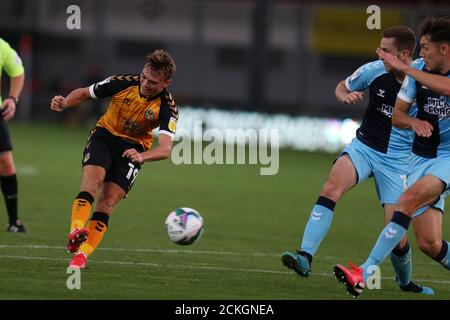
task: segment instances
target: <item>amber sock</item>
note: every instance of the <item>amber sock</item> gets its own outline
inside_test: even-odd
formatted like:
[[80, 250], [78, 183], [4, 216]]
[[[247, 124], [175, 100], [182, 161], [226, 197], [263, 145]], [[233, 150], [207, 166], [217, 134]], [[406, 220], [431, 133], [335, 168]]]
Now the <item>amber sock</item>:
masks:
[[86, 242], [80, 246], [79, 252], [84, 252], [88, 256], [92, 254], [97, 247], [101, 241], [105, 232], [107, 231], [108, 227], [109, 216], [105, 213], [101, 212], [94, 212], [92, 217], [88, 224], [89, 233], [88, 238]]
[[90, 215], [93, 202], [94, 202], [94, 197], [89, 193], [84, 191], [79, 193], [73, 202], [72, 207], [71, 231], [77, 228], [83, 228], [85, 225]]

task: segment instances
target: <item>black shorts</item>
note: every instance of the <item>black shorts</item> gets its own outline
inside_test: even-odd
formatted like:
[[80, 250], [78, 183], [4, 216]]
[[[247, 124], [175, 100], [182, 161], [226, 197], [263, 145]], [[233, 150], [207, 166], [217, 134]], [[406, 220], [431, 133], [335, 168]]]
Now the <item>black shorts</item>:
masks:
[[5, 122], [2, 116], [0, 114], [0, 152], [11, 151], [12, 151], [12, 144], [10, 138], [9, 132]]
[[106, 171], [106, 175], [104, 181], [113, 182], [120, 186], [127, 194], [130, 191], [141, 167], [139, 163], [133, 163], [127, 158], [122, 157], [123, 152], [128, 149], [133, 148], [142, 153], [144, 149], [142, 145], [128, 142], [119, 137], [112, 134], [107, 130], [101, 127], [97, 127], [92, 129], [85, 148], [83, 154], [82, 166], [91, 165], [102, 166]]

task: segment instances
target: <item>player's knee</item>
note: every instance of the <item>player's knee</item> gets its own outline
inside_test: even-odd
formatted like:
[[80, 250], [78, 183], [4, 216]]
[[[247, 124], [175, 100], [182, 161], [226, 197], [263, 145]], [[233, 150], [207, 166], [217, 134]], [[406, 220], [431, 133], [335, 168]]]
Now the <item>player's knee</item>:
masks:
[[327, 181], [324, 185], [321, 192], [321, 195], [330, 199], [336, 202], [340, 199], [343, 193], [343, 190], [341, 190], [340, 186], [332, 181]]
[[14, 164], [9, 165], [5, 166], [1, 169], [1, 175], [4, 176], [11, 176], [15, 174], [16, 172], [16, 170]]
[[397, 211], [401, 211], [405, 214], [411, 214], [417, 210], [418, 208], [418, 203], [417, 199], [418, 195], [414, 192], [405, 192], [400, 198], [398, 201], [397, 206]]
[[0, 153], [0, 174], [3, 176], [7, 176], [12, 175], [16, 173], [15, 167], [13, 159], [11, 152], [3, 152], [5, 153]]
[[440, 252], [442, 244], [442, 240], [440, 239], [434, 239], [436, 240], [428, 239], [418, 239], [418, 245], [421, 251], [431, 257], [436, 257]]

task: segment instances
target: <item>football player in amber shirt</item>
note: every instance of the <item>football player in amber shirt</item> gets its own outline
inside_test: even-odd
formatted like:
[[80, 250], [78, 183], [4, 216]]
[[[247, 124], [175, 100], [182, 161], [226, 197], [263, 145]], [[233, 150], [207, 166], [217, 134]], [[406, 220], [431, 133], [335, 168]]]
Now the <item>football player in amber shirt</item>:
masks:
[[[176, 70], [175, 62], [168, 53], [162, 50], [157, 50], [147, 56], [141, 75], [119, 75], [110, 77], [89, 87], [75, 89], [67, 97], [55, 96], [51, 102], [51, 109], [58, 112], [79, 104], [87, 99], [111, 98], [106, 112], [99, 120], [92, 130], [83, 153], [82, 167], [83, 173], [80, 192], [73, 202], [71, 225], [67, 250], [75, 254], [69, 267], [84, 268], [88, 257], [96, 249], [108, 227], [108, 221], [114, 209], [130, 190], [143, 163], [147, 161], [156, 161], [169, 158], [178, 118], [178, 111], [172, 96], [167, 89]], [[158, 147], [151, 148], [153, 141], [152, 131], [159, 126]], [[90, 221], [87, 223], [97, 192], [102, 184], [103, 186]]]

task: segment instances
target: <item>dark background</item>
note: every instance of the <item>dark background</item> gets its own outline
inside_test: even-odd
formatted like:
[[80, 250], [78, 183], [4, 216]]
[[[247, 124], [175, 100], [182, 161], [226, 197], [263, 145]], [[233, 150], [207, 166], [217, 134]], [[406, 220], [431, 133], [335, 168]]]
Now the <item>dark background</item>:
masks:
[[[233, 110], [243, 110], [311, 116], [361, 119], [364, 105], [342, 106], [335, 101], [334, 90], [337, 83], [348, 76], [359, 66], [376, 58], [374, 51], [379, 42], [382, 29], [392, 25], [407, 24], [417, 31], [421, 20], [428, 15], [450, 15], [449, 1], [380, 1], [376, 3], [364, 1], [212, 0], [40, 0], [1, 0], [0, 36], [9, 42], [20, 53], [26, 68], [26, 83], [17, 117], [23, 120], [57, 121], [63, 119], [76, 124], [89, 120], [94, 121], [105, 109], [103, 102], [92, 102], [90, 107], [73, 109], [63, 114], [50, 113], [49, 106], [51, 96], [58, 94], [66, 95], [75, 88], [89, 85], [110, 75], [124, 73], [140, 73], [145, 55], [158, 48], [164, 48], [174, 56], [178, 69], [171, 87], [178, 105]], [[377, 4], [381, 10], [381, 30], [368, 30], [365, 24], [370, 15], [366, 12], [367, 6]], [[81, 29], [69, 30], [66, 23], [70, 15], [66, 11], [70, 5], [78, 5], [81, 11]], [[9, 83], [3, 75], [2, 87], [4, 96]]]

